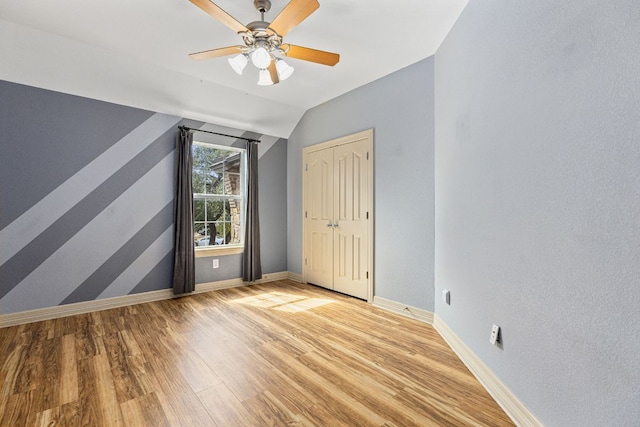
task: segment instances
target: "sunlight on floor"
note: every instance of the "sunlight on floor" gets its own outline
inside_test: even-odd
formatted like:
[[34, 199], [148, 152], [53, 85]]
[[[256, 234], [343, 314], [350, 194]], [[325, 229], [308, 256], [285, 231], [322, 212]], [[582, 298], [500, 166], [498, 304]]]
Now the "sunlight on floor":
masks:
[[262, 308], [270, 308], [285, 312], [295, 313], [318, 307], [335, 302], [333, 299], [310, 298], [305, 296], [276, 292], [270, 292], [254, 296], [242, 298], [230, 301], [234, 303], [244, 304]]

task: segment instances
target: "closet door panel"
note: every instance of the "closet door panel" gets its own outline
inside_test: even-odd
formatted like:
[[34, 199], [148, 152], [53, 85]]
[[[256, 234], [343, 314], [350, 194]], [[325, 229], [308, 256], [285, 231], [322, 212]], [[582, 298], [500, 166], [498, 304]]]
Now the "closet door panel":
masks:
[[368, 287], [368, 239], [369, 225], [368, 221], [369, 169], [367, 152], [369, 145], [368, 140], [363, 140], [338, 146], [334, 148], [334, 217], [334, 290], [360, 298], [367, 299]]
[[308, 153], [306, 168], [305, 190], [306, 194], [305, 242], [307, 246], [305, 251], [306, 277], [307, 281], [333, 290], [333, 259], [334, 235], [333, 231], [334, 189], [333, 178], [334, 174], [333, 153], [331, 149]]

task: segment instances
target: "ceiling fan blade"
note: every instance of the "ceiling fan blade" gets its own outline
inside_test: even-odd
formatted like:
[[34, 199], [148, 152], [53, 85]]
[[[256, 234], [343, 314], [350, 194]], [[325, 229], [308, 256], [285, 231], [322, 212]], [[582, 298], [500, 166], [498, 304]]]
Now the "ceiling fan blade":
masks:
[[275, 84], [279, 83], [279, 79], [276, 67], [276, 63], [275, 59], [270, 62], [268, 69], [273, 83], [274, 84]]
[[204, 11], [230, 28], [237, 33], [249, 31], [246, 27], [214, 3], [208, 0], [188, 0], [190, 1]]
[[269, 28], [276, 32], [279, 35], [283, 37], [312, 13], [319, 8], [319, 4], [317, 0], [291, 0], [269, 26]]
[[282, 45], [287, 57], [313, 62], [324, 65], [333, 66], [339, 62], [340, 56], [339, 54], [288, 44]]
[[189, 57], [196, 60], [201, 60], [230, 55], [242, 53], [244, 46], [230, 46], [228, 47], [220, 48], [189, 54]]

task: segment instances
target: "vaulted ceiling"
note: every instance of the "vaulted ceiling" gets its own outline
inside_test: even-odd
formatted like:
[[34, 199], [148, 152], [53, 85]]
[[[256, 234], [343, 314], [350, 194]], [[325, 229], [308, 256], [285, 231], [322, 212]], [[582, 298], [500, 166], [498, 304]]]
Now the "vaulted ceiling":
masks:
[[[286, 43], [339, 53], [341, 61], [333, 67], [293, 59], [287, 60], [296, 70], [289, 79], [273, 86], [257, 86], [258, 71], [249, 64], [242, 76], [236, 74], [223, 57], [198, 62], [187, 57], [189, 53], [243, 43], [241, 37], [187, 0], [0, 0], [0, 79], [103, 100], [281, 137], [287, 138], [306, 110], [434, 54], [469, 0], [320, 0], [320, 8], [284, 37]], [[216, 0], [215, 3], [243, 24], [261, 19], [251, 0]], [[272, 0], [272, 8], [264, 17], [271, 22], [289, 0]]]

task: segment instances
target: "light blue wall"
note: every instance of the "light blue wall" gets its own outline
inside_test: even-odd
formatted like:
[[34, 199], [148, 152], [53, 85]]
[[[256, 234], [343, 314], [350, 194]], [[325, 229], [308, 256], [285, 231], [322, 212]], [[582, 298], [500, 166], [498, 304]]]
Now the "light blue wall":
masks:
[[[472, 0], [435, 56], [436, 126], [436, 239], [435, 254], [436, 296], [444, 287], [451, 290], [451, 307], [436, 301], [436, 312], [546, 426], [640, 426], [640, 12], [637, 0], [606, 2], [591, 0], [525, 1]], [[503, 327], [503, 349], [491, 346], [488, 341], [493, 322]]]
[[[0, 300], [2, 314], [167, 288], [171, 287], [173, 247], [174, 148], [177, 125], [182, 125], [240, 135], [241, 131], [123, 106], [6, 82], [0, 81]], [[252, 134], [253, 137], [276, 142], [268, 148], [261, 148], [260, 173], [265, 178], [260, 187], [261, 223], [265, 238], [261, 248], [264, 253], [263, 272], [284, 271], [286, 259], [286, 140]], [[220, 268], [213, 270], [210, 258], [199, 258], [196, 263], [196, 282], [200, 283], [241, 277], [241, 255], [220, 257]], [[196, 139], [228, 146], [236, 140], [199, 133]]]
[[302, 274], [302, 148], [308, 146], [367, 129], [374, 128], [375, 174], [374, 178], [375, 228], [375, 295], [431, 311], [434, 307], [433, 262], [434, 254], [434, 189], [433, 58], [432, 57], [373, 82], [307, 111], [288, 140], [288, 270]]

